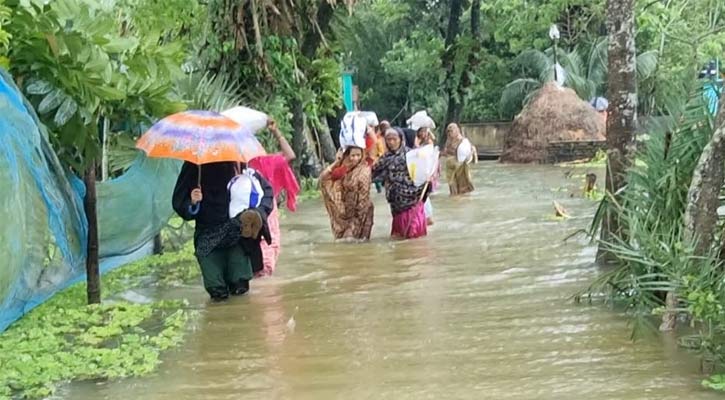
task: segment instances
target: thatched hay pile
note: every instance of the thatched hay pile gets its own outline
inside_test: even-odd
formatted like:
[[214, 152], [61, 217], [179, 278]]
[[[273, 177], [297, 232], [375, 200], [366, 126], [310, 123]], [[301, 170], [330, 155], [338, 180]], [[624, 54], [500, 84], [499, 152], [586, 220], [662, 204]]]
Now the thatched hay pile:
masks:
[[514, 120], [509, 132], [505, 137], [503, 151], [499, 161], [514, 163], [545, 163], [547, 159], [547, 147], [549, 142], [560, 141], [586, 141], [605, 140], [605, 122], [590, 104], [580, 99], [572, 89], [559, 87], [553, 83], [546, 83]]

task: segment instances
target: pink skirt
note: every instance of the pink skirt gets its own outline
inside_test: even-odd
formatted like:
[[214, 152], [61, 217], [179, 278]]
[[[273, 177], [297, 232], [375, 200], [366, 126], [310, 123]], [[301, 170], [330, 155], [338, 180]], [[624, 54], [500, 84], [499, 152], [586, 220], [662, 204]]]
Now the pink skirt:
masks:
[[399, 238], [411, 239], [426, 236], [427, 234], [427, 223], [424, 208], [424, 204], [419, 201], [416, 205], [405, 211], [394, 216], [393, 218], [391, 236]]
[[271, 276], [276, 268], [276, 263], [279, 257], [280, 251], [280, 236], [279, 213], [275, 202], [274, 202], [272, 211], [268, 216], [267, 221], [270, 231], [272, 237], [271, 244], [268, 245], [265, 240], [261, 240], [261, 247], [263, 258], [263, 269], [257, 273], [256, 277]]

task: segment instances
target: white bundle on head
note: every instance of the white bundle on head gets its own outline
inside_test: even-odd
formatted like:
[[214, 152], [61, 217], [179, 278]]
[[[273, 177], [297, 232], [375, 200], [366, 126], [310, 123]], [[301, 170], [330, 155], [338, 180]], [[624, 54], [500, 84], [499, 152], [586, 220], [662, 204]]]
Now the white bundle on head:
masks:
[[416, 130], [422, 128], [426, 128], [433, 129], [436, 127], [435, 123], [432, 118], [428, 116], [426, 110], [416, 112], [410, 119], [409, 118], [406, 122], [409, 128]]
[[367, 122], [367, 125], [375, 127], [379, 125], [379, 122], [377, 116], [375, 112], [367, 111], [361, 111], [357, 114], [361, 117], [365, 118]]
[[221, 114], [256, 133], [266, 127], [269, 119], [268, 115], [262, 112], [243, 106], [238, 106], [221, 112]]
[[249, 208], [255, 208], [259, 206], [264, 195], [263, 190], [259, 181], [254, 175], [254, 170], [247, 168], [240, 174], [231, 179], [227, 187], [230, 193], [229, 217], [233, 218], [243, 211]]
[[341, 123], [341, 128], [339, 140], [340, 140], [340, 146], [344, 149], [351, 146], [365, 148], [365, 136], [368, 123], [366, 119], [357, 113], [347, 113]]

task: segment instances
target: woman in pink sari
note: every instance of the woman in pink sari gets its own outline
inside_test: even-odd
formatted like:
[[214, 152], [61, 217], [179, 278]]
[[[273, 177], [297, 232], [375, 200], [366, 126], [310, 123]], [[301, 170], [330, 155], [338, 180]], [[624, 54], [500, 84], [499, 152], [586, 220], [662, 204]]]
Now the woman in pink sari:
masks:
[[296, 156], [290, 145], [278, 129], [275, 121], [271, 118], [268, 123], [268, 128], [280, 145], [281, 152], [254, 158], [248, 163], [249, 167], [256, 171], [266, 179], [273, 188], [275, 199], [272, 212], [268, 216], [267, 220], [272, 238], [270, 244], [262, 241], [263, 269], [257, 273], [257, 277], [273, 275], [281, 249], [279, 214], [277, 203], [277, 198], [284, 189], [287, 209], [294, 212], [296, 208], [296, 198], [299, 193], [300, 188], [295, 176], [289, 164]]
[[427, 227], [423, 199], [423, 192], [426, 186], [416, 187], [407, 168], [406, 153], [407, 149], [404, 143], [404, 133], [399, 129], [390, 128], [385, 132], [385, 140], [388, 151], [372, 168], [372, 179], [383, 181], [386, 191], [386, 198], [390, 206], [393, 218], [391, 236], [395, 239], [409, 239], [427, 236]]

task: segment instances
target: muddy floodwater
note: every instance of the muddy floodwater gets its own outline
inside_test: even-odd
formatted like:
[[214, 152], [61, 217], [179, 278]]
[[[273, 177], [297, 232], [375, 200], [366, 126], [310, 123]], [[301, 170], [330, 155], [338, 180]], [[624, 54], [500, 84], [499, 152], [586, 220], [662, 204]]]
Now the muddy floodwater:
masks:
[[[149, 377], [103, 382], [76, 382], [61, 389], [57, 397], [71, 399], [298, 399], [303, 400], [412, 399], [637, 399], [678, 400], [722, 398], [699, 387], [698, 361], [666, 335], [632, 343], [626, 318], [607, 307], [574, 304], [569, 297], [598, 274], [592, 263], [596, 250], [583, 236], [563, 241], [570, 234], [589, 225], [597, 204], [581, 197], [582, 176], [590, 170], [547, 166], [507, 166], [485, 161], [473, 169], [477, 191], [471, 196], [451, 200], [443, 186], [433, 198], [436, 222], [425, 239], [401, 242], [389, 241], [390, 213], [382, 195], [374, 194], [376, 220], [370, 244], [333, 244], [325, 210], [319, 199], [302, 202], [297, 213], [286, 215], [282, 221], [283, 251], [275, 277], [254, 282], [251, 295], [221, 304], [210, 304], [199, 283], [157, 295], [170, 298], [186, 297], [200, 312], [181, 347], [166, 353], [158, 373]], [[573, 218], [562, 222], [552, 218], [554, 200], [558, 200]], [[603, 170], [598, 171], [600, 183], [604, 181]]]

